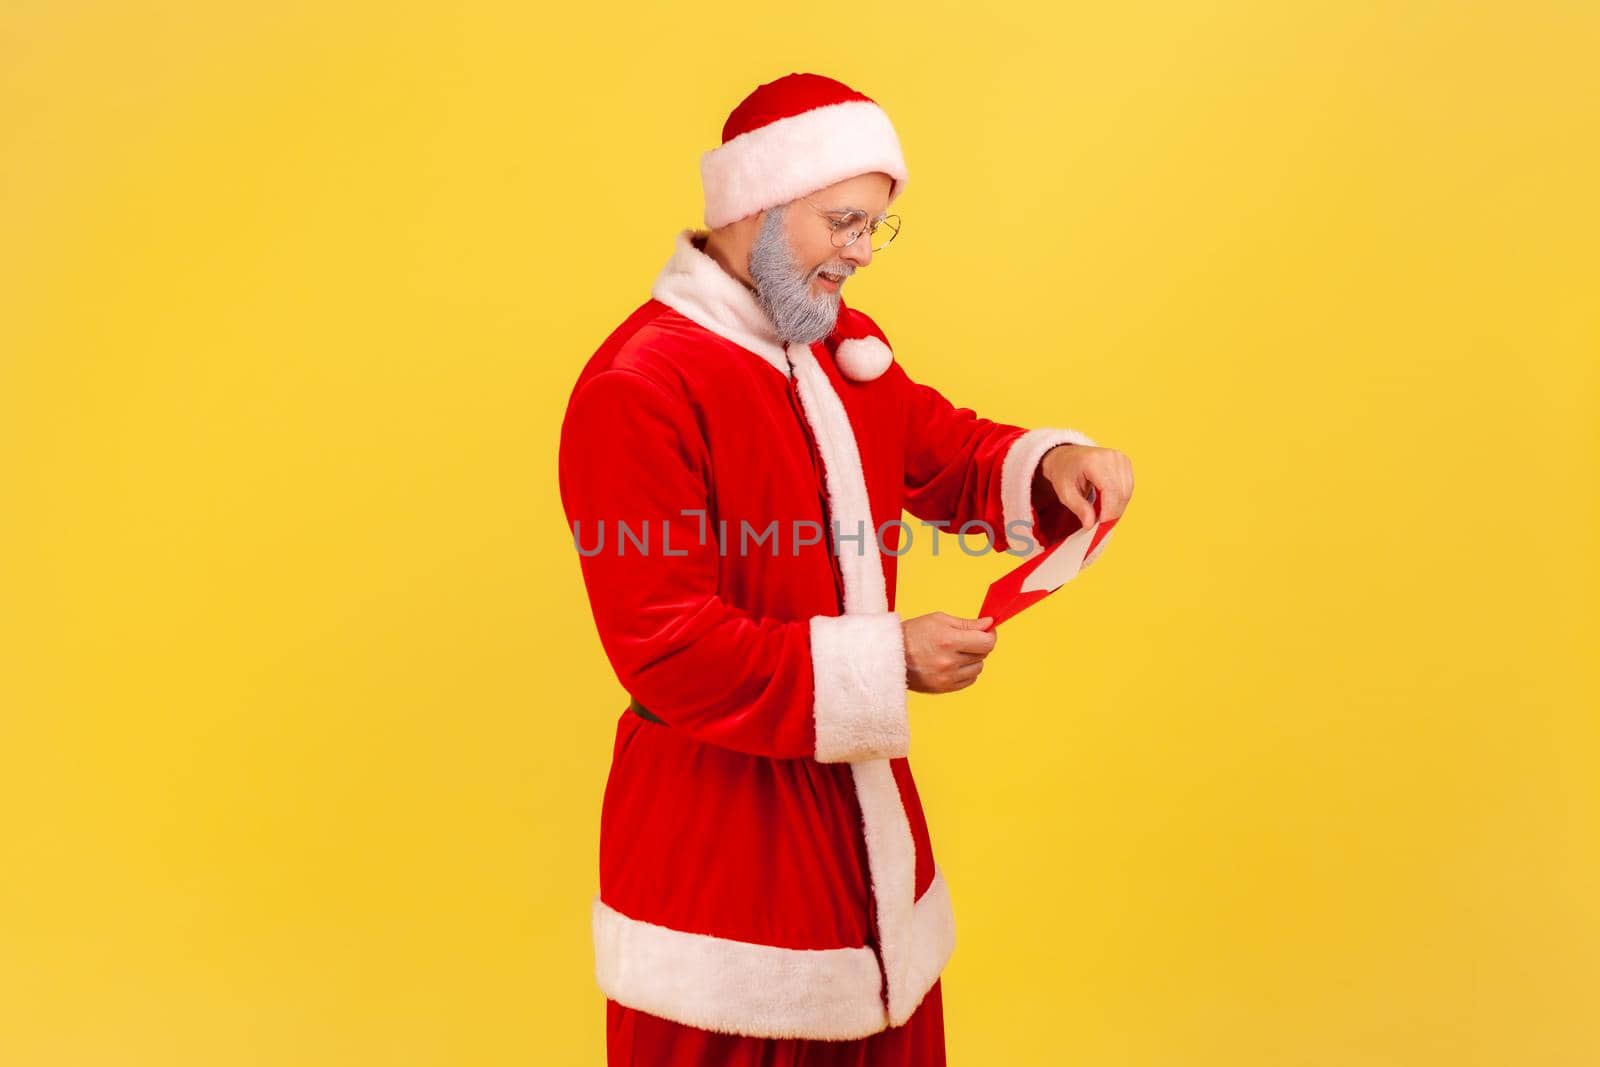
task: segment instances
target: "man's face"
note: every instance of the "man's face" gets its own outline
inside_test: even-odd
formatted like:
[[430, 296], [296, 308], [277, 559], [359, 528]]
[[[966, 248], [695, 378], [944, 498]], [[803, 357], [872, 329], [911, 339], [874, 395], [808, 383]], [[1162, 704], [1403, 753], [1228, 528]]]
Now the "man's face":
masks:
[[892, 180], [888, 175], [874, 172], [851, 178], [808, 194], [805, 198], [768, 211], [750, 254], [749, 270], [760, 302], [774, 322], [780, 338], [789, 343], [810, 343], [826, 336], [834, 327], [840, 304], [840, 290], [849, 276], [872, 261], [872, 236], [866, 233], [846, 248], [835, 247], [829, 215], [859, 209], [874, 219], [886, 212]]

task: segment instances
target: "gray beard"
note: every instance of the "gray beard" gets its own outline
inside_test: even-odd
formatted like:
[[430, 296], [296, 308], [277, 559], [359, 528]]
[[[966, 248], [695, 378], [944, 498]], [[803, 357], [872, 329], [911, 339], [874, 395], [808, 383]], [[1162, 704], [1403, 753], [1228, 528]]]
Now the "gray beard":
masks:
[[772, 320], [779, 338], [785, 343], [812, 343], [829, 335], [834, 328], [840, 307], [841, 293], [826, 293], [820, 298], [812, 296], [810, 288], [811, 276], [802, 270], [783, 231], [783, 222], [787, 204], [769, 210], [750, 254], [749, 271], [755, 284], [758, 303]]

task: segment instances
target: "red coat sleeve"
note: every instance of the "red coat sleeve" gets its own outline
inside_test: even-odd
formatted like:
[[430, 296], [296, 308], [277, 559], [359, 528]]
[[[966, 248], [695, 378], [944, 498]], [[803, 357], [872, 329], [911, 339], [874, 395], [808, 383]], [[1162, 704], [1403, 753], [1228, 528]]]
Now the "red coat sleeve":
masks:
[[[622, 686], [659, 720], [702, 741], [761, 756], [839, 762], [907, 755], [909, 748], [903, 632], [895, 612], [788, 620], [755, 617], [719, 596], [716, 525], [708, 450], [694, 413], [680, 392], [636, 370], [612, 368], [584, 380], [573, 393], [562, 428], [559, 463], [561, 493], [601, 644]], [[631, 541], [616, 540], [623, 519], [636, 538], [647, 529], [648, 553]], [[606, 541], [595, 552], [602, 527]]]
[[905, 508], [915, 517], [958, 533], [964, 524], [974, 523], [965, 542], [969, 551], [988, 533], [991, 547], [1024, 555], [1058, 543], [1080, 527], [1079, 520], [1060, 500], [1038, 469], [1046, 452], [1059, 444], [1093, 445], [1094, 441], [1078, 430], [1050, 428], [1030, 429], [981, 417], [969, 408], [957, 407], [932, 386], [904, 378], [907, 413], [904, 474]]

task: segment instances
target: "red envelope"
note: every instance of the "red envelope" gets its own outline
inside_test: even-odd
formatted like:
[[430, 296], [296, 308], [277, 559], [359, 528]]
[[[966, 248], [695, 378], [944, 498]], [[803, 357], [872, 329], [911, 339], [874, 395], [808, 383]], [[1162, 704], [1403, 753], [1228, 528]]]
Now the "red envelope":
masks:
[[1042, 552], [1011, 571], [990, 586], [977, 617], [993, 616], [992, 628], [1046, 597], [1076, 576], [1082, 568], [1084, 560], [1115, 526], [1121, 518], [1098, 523], [1094, 527], [1080, 529], [1053, 548]]

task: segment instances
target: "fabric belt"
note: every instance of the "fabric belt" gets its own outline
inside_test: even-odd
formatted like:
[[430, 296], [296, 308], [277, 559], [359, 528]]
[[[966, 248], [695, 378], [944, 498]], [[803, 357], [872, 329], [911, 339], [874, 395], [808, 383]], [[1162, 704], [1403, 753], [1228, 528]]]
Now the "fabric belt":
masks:
[[629, 709], [641, 717], [651, 722], [666, 725], [665, 721], [656, 716], [650, 712], [634, 698], [630, 697], [630, 702]]

